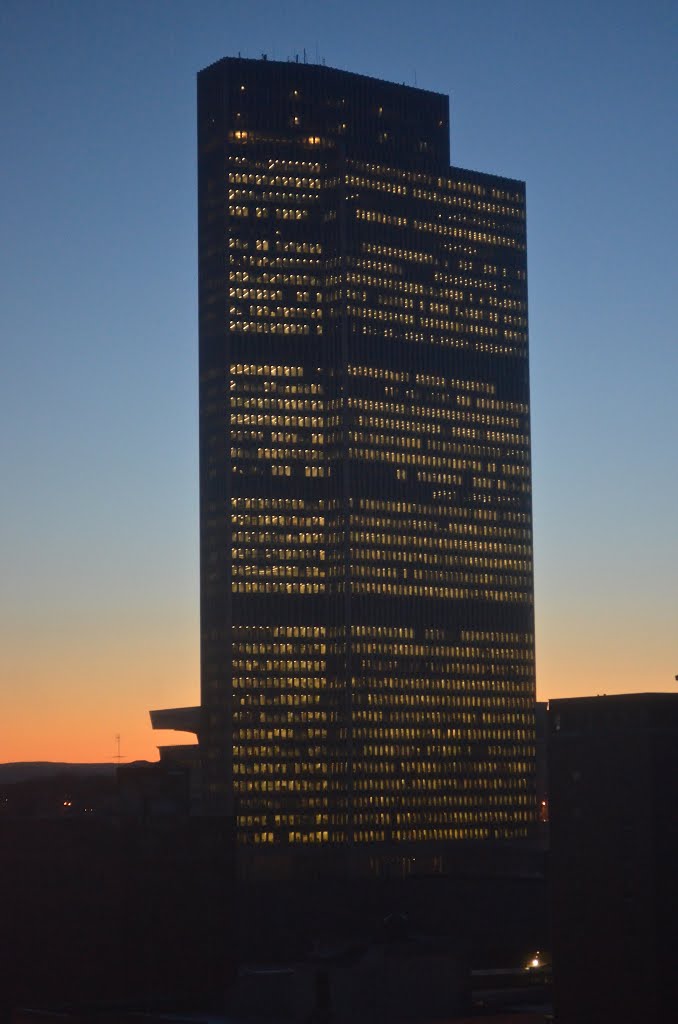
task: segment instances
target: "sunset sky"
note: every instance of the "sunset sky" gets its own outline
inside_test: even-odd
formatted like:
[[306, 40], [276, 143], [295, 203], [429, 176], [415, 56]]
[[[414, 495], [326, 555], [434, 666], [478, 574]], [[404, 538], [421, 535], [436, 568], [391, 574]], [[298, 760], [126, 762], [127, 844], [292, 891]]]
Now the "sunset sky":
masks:
[[527, 181], [538, 697], [674, 689], [678, 663], [678, 345], [676, 321], [678, 6], [668, 0], [571, 0], [406, 0], [314, 0], [198, 0], [3, 0], [0, 9], [0, 332], [2, 351], [0, 378], [0, 760], [106, 761], [113, 758], [117, 733], [125, 759], [156, 758], [156, 744], [177, 738], [151, 732], [147, 710], [199, 702], [195, 73], [224, 55], [324, 58], [328, 65], [450, 94], [453, 164]]

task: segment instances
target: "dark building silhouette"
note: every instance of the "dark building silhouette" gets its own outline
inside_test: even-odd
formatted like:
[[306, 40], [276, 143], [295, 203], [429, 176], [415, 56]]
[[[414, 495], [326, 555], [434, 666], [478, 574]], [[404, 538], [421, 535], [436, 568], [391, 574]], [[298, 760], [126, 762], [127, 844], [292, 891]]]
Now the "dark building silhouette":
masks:
[[226, 58], [200, 72], [198, 82], [202, 707], [201, 741], [208, 811], [234, 814], [239, 845], [250, 865], [273, 858], [282, 874], [309, 851], [365, 853], [364, 869], [379, 870], [380, 850], [395, 844], [406, 861], [448, 841], [525, 838], [535, 820], [534, 652], [525, 207], [524, 183], [449, 166], [448, 99], [444, 96], [319, 66]]
[[536, 748], [536, 784], [538, 819], [538, 833], [543, 842], [548, 842], [548, 703], [539, 701], [535, 706]]
[[128, 1007], [147, 1011], [157, 1008], [217, 1010], [223, 1007], [224, 993], [234, 975], [236, 956], [232, 939], [233, 903], [233, 844], [231, 824], [227, 818], [190, 816], [190, 794], [186, 769], [167, 761], [154, 764], [141, 762], [119, 767], [116, 779], [73, 774], [18, 782], [0, 789], [0, 902], [3, 926], [0, 930], [0, 1022], [6, 1024], [18, 1007], [55, 1008], [66, 1018], [70, 1008], [80, 1020], [117, 1019], [116, 1011]]
[[551, 873], [553, 894], [553, 954], [555, 1007], [561, 1024], [624, 1024], [675, 1019], [678, 995], [675, 955], [678, 948], [678, 724], [678, 694], [653, 693], [555, 700], [549, 703]]

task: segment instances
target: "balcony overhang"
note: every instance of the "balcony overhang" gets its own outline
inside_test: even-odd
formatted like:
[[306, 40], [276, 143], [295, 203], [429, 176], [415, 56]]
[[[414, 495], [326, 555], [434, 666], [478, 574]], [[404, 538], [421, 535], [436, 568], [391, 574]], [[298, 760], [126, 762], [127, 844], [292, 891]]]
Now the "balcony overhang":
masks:
[[200, 721], [201, 707], [190, 707], [155, 710], [149, 712], [153, 730], [171, 730], [191, 733], [197, 736], [200, 730]]

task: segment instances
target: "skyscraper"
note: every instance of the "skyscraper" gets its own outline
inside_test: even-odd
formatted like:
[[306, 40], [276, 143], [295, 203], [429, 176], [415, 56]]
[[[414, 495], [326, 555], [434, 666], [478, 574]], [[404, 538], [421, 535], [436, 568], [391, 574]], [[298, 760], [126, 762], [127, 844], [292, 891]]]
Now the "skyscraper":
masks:
[[214, 808], [235, 814], [239, 843], [292, 856], [302, 845], [338, 849], [379, 846], [525, 836], [534, 817], [534, 655], [525, 203], [524, 183], [450, 167], [447, 97], [315, 65], [226, 58], [198, 75], [202, 724], [207, 796]]

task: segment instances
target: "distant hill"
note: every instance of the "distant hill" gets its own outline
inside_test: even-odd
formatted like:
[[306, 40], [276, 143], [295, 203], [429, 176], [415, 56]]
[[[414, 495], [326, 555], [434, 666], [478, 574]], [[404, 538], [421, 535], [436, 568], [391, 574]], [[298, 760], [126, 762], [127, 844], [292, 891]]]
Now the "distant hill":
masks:
[[11, 763], [0, 763], [0, 782], [5, 784], [25, 781], [32, 779], [47, 778], [64, 774], [82, 776], [92, 775], [111, 776], [115, 773], [116, 765], [109, 763], [89, 763], [29, 762], [15, 762]]

